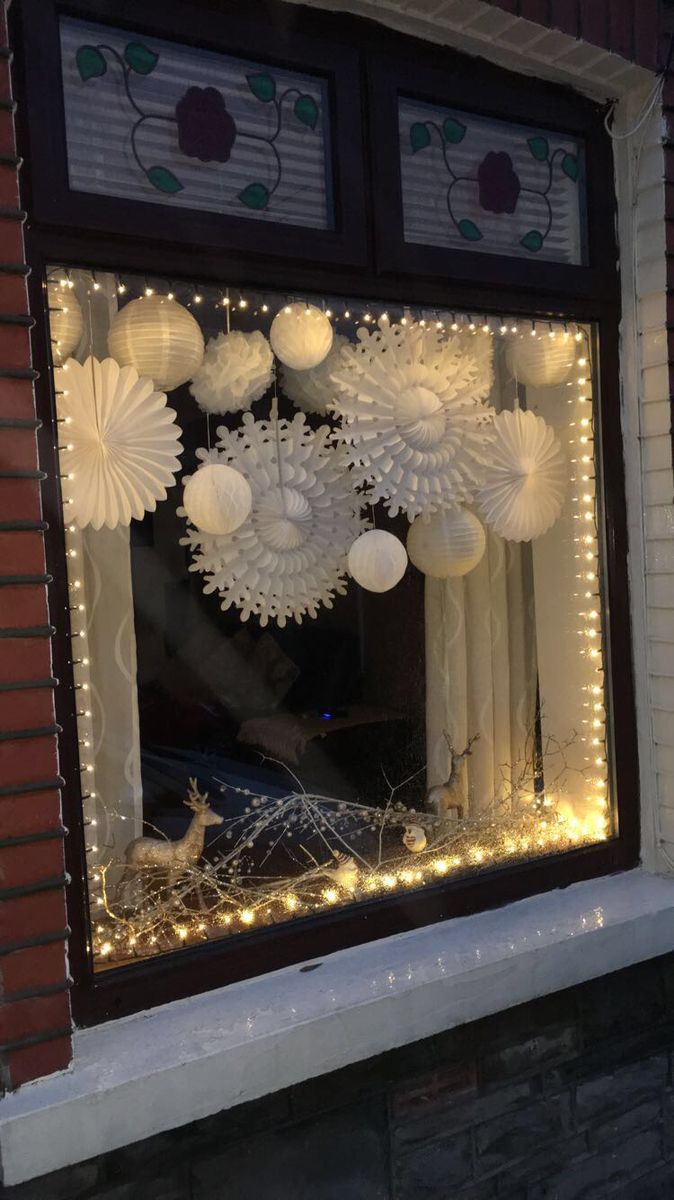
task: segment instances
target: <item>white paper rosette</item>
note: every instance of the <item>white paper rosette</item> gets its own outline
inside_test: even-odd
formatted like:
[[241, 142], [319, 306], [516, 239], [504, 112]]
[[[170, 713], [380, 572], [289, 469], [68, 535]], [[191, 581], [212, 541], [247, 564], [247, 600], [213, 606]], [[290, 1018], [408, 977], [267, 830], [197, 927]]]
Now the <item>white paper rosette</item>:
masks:
[[133, 366], [120, 367], [114, 359], [88, 358], [82, 365], [73, 359], [55, 370], [59, 416], [65, 418], [61, 453], [64, 467], [63, 491], [67, 517], [81, 527], [89, 525], [96, 529], [129, 524], [132, 518], [140, 519], [146, 511], [154, 511], [158, 500], [164, 500], [179, 467], [181, 431], [174, 420], [176, 413], [167, 407], [165, 394], [154, 390], [152, 380], [139, 376]]
[[492, 435], [493, 410], [484, 405], [484, 373], [469, 352], [470, 344], [458, 337], [446, 339], [437, 331], [415, 323], [407, 327], [381, 322], [378, 331], [358, 330], [359, 345], [343, 348], [338, 368], [331, 374], [339, 393], [329, 407], [341, 418], [338, 435], [344, 442], [356, 485], [368, 485], [373, 503], [382, 499], [393, 516], [402, 509], [412, 521], [416, 515], [453, 507], [472, 500], [482, 483]]
[[479, 502], [486, 521], [497, 534], [511, 541], [529, 541], [542, 535], [555, 523], [561, 512], [566, 488], [567, 470], [561, 446], [552, 429], [542, 418], [531, 411], [519, 410], [498, 413], [494, 425], [497, 440], [491, 448], [491, 458], [486, 483], [480, 494]]
[[273, 355], [269, 343], [261, 332], [233, 331], [229, 333], [223, 333], [209, 340], [201, 365], [194, 377], [189, 389], [201, 409], [209, 413], [222, 414], [247, 409], [264, 395], [272, 381]]
[[349, 345], [349, 340], [343, 335], [335, 333], [332, 348], [324, 360], [317, 366], [309, 370], [299, 371], [283, 366], [280, 372], [280, 380], [282, 388], [286, 395], [296, 406], [305, 411], [327, 415], [328, 406], [337, 394], [337, 389], [331, 378], [332, 372], [338, 368], [343, 347]]
[[249, 481], [253, 499], [251, 514], [234, 533], [224, 536], [207, 535], [189, 526], [186, 536], [180, 541], [194, 552], [190, 569], [205, 575], [204, 592], [220, 594], [223, 609], [239, 607], [243, 621], [257, 614], [262, 626], [275, 619], [282, 628], [290, 617], [300, 623], [304, 614], [315, 617], [321, 604], [331, 608], [334, 595], [345, 593], [347, 554], [352, 542], [366, 526], [359, 514], [361, 503], [352, 486], [342, 449], [332, 445], [329, 427], [309, 430], [303, 414], [297, 414], [292, 421], [255, 421], [251, 413], [245, 413], [241, 427], [232, 433], [222, 426], [218, 431], [218, 449], [196, 451], [201, 462], [220, 462], [235, 468]]

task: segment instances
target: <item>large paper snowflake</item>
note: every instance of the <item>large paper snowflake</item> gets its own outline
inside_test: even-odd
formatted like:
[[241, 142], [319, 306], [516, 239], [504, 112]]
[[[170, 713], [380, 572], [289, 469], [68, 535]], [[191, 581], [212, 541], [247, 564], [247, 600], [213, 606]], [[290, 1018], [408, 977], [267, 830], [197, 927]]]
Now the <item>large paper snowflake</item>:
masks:
[[151, 379], [139, 376], [134, 366], [120, 367], [112, 357], [101, 361], [90, 356], [83, 365], [73, 359], [54, 370], [59, 414], [64, 420], [63, 459], [66, 470], [62, 486], [68, 517], [81, 527], [91, 525], [95, 530], [105, 526], [129, 525], [132, 518], [141, 519], [146, 511], [154, 511], [158, 500], [164, 500], [179, 467], [181, 429], [175, 423], [176, 412], [167, 406], [165, 393], [156, 391]]
[[415, 516], [470, 502], [482, 483], [492, 431], [493, 411], [484, 404], [486, 372], [461, 337], [449, 338], [419, 323], [392, 325], [382, 321], [377, 331], [358, 330], [359, 345], [344, 347], [332, 378], [339, 391], [330, 408], [341, 418], [338, 435], [345, 443], [355, 485], [367, 485], [373, 501], [382, 500], [393, 516], [402, 509], [412, 521]]
[[320, 604], [331, 608], [333, 597], [346, 591], [346, 559], [350, 544], [367, 526], [359, 516], [361, 501], [354, 492], [343, 450], [331, 444], [329, 427], [311, 431], [301, 413], [292, 420], [257, 421], [247, 412], [238, 431], [218, 428], [218, 449], [196, 451], [201, 462], [220, 462], [234, 467], [248, 479], [253, 495], [252, 513], [234, 533], [223, 536], [209, 535], [190, 527], [181, 542], [195, 552], [189, 569], [205, 574], [204, 592], [220, 594], [223, 609], [239, 607], [243, 621], [257, 614], [263, 627], [271, 618], [283, 627], [289, 617], [300, 623], [304, 613], [315, 618]]

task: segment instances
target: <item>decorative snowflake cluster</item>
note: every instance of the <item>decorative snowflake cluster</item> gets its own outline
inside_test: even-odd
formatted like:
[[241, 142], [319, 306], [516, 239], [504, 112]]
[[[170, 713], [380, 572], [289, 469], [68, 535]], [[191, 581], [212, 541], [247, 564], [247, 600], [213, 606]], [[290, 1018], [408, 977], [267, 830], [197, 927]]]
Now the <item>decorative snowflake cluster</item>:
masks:
[[483, 362], [466, 350], [464, 341], [457, 337], [447, 338], [437, 331], [417, 323], [391, 325], [383, 319], [377, 331], [358, 330], [359, 345], [341, 348], [339, 363], [331, 375], [339, 393], [329, 406], [341, 421], [336, 435], [345, 444], [355, 486], [367, 486], [372, 503], [382, 500], [393, 516], [403, 510], [409, 518], [471, 502], [481, 486], [493, 436], [493, 410], [483, 403], [489, 389], [490, 373]]
[[346, 556], [353, 541], [367, 526], [360, 516], [362, 500], [354, 491], [343, 449], [332, 444], [328, 426], [311, 431], [301, 413], [290, 420], [255, 421], [251, 413], [245, 413], [239, 430], [218, 429], [218, 449], [196, 451], [201, 462], [220, 462], [232, 466], [247, 478], [254, 498], [250, 516], [234, 533], [223, 536], [205, 534], [188, 525], [188, 532], [181, 542], [195, 552], [189, 569], [205, 574], [204, 592], [220, 594], [223, 609], [239, 607], [243, 621], [256, 613], [264, 627], [271, 618], [283, 627], [289, 617], [300, 623], [304, 613], [316, 617], [319, 605], [331, 606], [334, 595], [346, 592]]

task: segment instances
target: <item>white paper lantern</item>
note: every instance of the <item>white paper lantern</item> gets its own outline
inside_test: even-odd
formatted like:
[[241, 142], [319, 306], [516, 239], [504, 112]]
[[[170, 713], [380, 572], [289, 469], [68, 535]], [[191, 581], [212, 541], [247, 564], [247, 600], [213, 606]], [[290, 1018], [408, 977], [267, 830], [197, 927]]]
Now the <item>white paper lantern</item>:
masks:
[[383, 593], [394, 587], [403, 577], [407, 564], [407, 553], [401, 541], [394, 535], [387, 531], [374, 529], [361, 534], [352, 545], [348, 554], [348, 566], [350, 574], [359, 585], [370, 592]]
[[54, 364], [60, 365], [75, 352], [82, 338], [84, 330], [84, 322], [81, 306], [73, 290], [67, 286], [62, 286], [58, 280], [52, 279], [47, 284], [50, 335]]
[[218, 336], [209, 340], [201, 365], [195, 375], [189, 389], [201, 409], [207, 412], [221, 414], [248, 409], [265, 394], [272, 380], [273, 356], [269, 342], [260, 331], [251, 332], [233, 331]]
[[512, 412], [504, 409], [495, 419], [496, 441], [491, 449], [492, 459], [485, 484], [479, 497], [481, 509], [489, 525], [503, 538], [514, 541], [529, 541], [546, 532], [561, 514], [566, 486], [567, 470], [561, 446], [550, 426], [532, 411], [519, 409]]
[[326, 315], [314, 306], [300, 303], [285, 305], [274, 318], [270, 331], [270, 340], [273, 351], [283, 364], [295, 370], [307, 370], [315, 367], [324, 360], [332, 347], [333, 331], [330, 322]]
[[551, 338], [547, 334], [532, 336], [526, 333], [511, 340], [506, 349], [506, 359], [509, 370], [521, 384], [533, 387], [547, 387], [558, 386], [567, 380], [576, 360], [576, 349], [573, 337], [567, 333], [560, 333]]
[[55, 371], [59, 415], [65, 419], [62, 461], [65, 468], [63, 490], [67, 517], [81, 527], [90, 525], [95, 529], [129, 524], [132, 518], [140, 519], [146, 511], [154, 511], [158, 500], [164, 499], [179, 467], [180, 430], [174, 420], [176, 413], [167, 407], [165, 394], [155, 391], [152, 380], [140, 377], [133, 366], [120, 368], [115, 359], [88, 358], [83, 365], [72, 359]]
[[342, 348], [350, 343], [344, 335], [335, 333], [331, 350], [319, 365], [309, 370], [299, 371], [283, 366], [280, 373], [281, 384], [284, 392], [295, 405], [306, 412], [315, 412], [325, 416], [328, 411], [328, 406], [334, 399], [337, 393], [337, 389], [331, 378], [333, 371], [339, 367]]
[[486, 541], [485, 531], [478, 518], [465, 508], [457, 511], [445, 510], [433, 514], [429, 517], [417, 517], [411, 526], [407, 538], [407, 549], [410, 560], [424, 574], [431, 577], [441, 579], [466, 575], [479, 563], [485, 551]]
[[392, 516], [403, 510], [411, 522], [415, 516], [472, 501], [482, 482], [492, 435], [493, 410], [484, 405], [485, 372], [470, 352], [470, 340], [454, 337], [446, 339], [436, 330], [418, 324], [393, 326], [382, 320], [377, 331], [358, 330], [359, 344], [343, 347], [338, 367], [331, 376], [338, 390], [330, 407], [341, 420], [337, 433], [345, 443], [356, 486], [367, 486], [373, 503], [383, 500]]
[[117, 313], [111, 324], [108, 336], [109, 353], [122, 365], [133, 365], [140, 374], [150, 377], [158, 388], [171, 391], [192, 378], [201, 364], [204, 354], [204, 341], [199, 325], [185, 307], [166, 296], [148, 296], [131, 301]]
[[262, 626], [275, 619], [282, 628], [290, 617], [299, 623], [305, 614], [315, 618], [321, 605], [331, 608], [334, 595], [346, 593], [347, 551], [364, 525], [360, 512], [362, 501], [354, 491], [342, 448], [333, 444], [328, 425], [313, 431], [307, 426], [304, 414], [299, 413], [291, 420], [255, 421], [251, 413], [245, 413], [238, 430], [218, 429], [218, 450], [197, 450], [197, 458], [206, 463], [225, 463], [243, 474], [251, 487], [253, 501], [250, 515], [233, 534], [217, 537], [189, 527], [181, 542], [194, 552], [190, 569], [205, 575], [204, 592], [219, 594], [223, 611], [233, 606], [241, 610], [241, 620], [257, 615]]
[[239, 472], [224, 464], [209, 463], [202, 466], [185, 481], [183, 503], [188, 518], [196, 528], [203, 532], [216, 535], [225, 535], [233, 532], [242, 525], [249, 515], [252, 507], [252, 492], [247, 479]]

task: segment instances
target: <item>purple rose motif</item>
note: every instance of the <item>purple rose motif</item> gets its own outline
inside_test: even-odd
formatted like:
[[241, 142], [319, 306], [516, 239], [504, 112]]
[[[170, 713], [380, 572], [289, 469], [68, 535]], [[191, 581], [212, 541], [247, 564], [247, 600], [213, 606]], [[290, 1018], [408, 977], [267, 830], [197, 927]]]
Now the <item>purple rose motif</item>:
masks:
[[521, 188], [520, 182], [508, 153], [489, 151], [478, 168], [477, 175], [479, 191], [479, 201], [483, 210], [495, 213], [513, 213], [516, 208]]
[[214, 87], [201, 88], [191, 85], [177, 103], [175, 111], [180, 149], [186, 156], [198, 158], [202, 162], [214, 161], [223, 163], [228, 162], [236, 136], [236, 127], [232, 116], [227, 112], [222, 94]]

